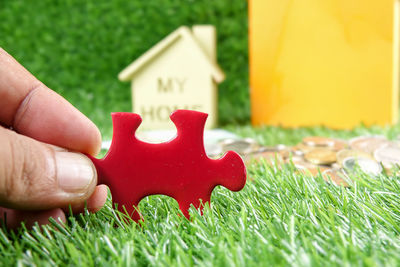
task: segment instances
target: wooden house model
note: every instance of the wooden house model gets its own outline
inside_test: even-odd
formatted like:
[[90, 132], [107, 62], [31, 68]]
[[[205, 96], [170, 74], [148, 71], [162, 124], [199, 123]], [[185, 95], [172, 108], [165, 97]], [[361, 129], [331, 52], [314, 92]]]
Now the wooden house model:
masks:
[[133, 112], [141, 115], [143, 120], [140, 129], [166, 129], [174, 127], [168, 116], [176, 109], [189, 109], [204, 112], [209, 114], [205, 128], [211, 128], [215, 126], [217, 121], [217, 84], [225, 80], [225, 75], [216, 62], [216, 31], [214, 26], [204, 25], [198, 25], [191, 28], [183, 26], [173, 32], [162, 40], [120, 72], [118, 77], [122, 81], [131, 81]]

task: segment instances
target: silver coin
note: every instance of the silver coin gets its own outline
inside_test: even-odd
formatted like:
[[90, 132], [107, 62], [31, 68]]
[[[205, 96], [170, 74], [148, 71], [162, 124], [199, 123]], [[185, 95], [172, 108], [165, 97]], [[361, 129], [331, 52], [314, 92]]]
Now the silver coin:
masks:
[[343, 160], [343, 166], [346, 170], [351, 171], [355, 171], [357, 165], [364, 173], [374, 175], [378, 175], [382, 172], [382, 168], [380, 164], [373, 160], [368, 158], [362, 158], [348, 157]]
[[333, 170], [337, 170], [341, 169], [341, 165], [337, 163], [333, 163], [331, 166], [331, 167]]
[[368, 153], [373, 154], [375, 150], [379, 148], [387, 145], [391, 142], [385, 138], [387, 137], [381, 136], [361, 136], [351, 139], [349, 142], [351, 148], [355, 150], [363, 151]]
[[255, 151], [256, 153], [269, 152], [276, 152], [279, 150], [274, 146], [264, 146], [260, 147], [257, 151]]
[[220, 142], [221, 148], [222, 146], [222, 151], [225, 152], [231, 150], [232, 150], [242, 155], [250, 153], [256, 150], [257, 150], [258, 146], [257, 142], [254, 139], [250, 138], [245, 138], [243, 139], [226, 139]]
[[293, 151], [294, 155], [301, 157], [304, 156], [304, 152], [300, 150], [297, 150], [297, 149]]
[[213, 143], [211, 144], [206, 144], [204, 145], [206, 154], [209, 156], [217, 156], [223, 153], [222, 148], [220, 144]]
[[311, 136], [303, 138], [303, 144], [308, 146], [315, 147], [333, 147], [333, 146], [335, 142], [332, 138], [327, 137], [315, 136]]
[[279, 151], [286, 150], [287, 148], [287, 146], [283, 144], [279, 144], [274, 147]]
[[392, 167], [395, 165], [400, 165], [400, 148], [396, 145], [388, 145], [377, 149], [374, 153], [374, 157], [378, 162], [382, 162], [382, 163], [385, 167]]
[[373, 159], [373, 156], [366, 152], [357, 150], [349, 149], [344, 149], [342, 150], [341, 150], [336, 153], [337, 163], [341, 165], [343, 164], [344, 159], [349, 157], [358, 158], [369, 158]]

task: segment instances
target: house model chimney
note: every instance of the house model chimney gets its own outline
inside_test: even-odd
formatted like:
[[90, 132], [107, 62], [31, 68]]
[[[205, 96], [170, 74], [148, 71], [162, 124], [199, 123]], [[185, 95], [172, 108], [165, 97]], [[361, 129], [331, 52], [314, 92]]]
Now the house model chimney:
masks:
[[212, 62], [216, 62], [216, 30], [214, 26], [210, 25], [194, 25], [192, 28], [193, 35], [196, 40], [200, 45], [201, 47]]

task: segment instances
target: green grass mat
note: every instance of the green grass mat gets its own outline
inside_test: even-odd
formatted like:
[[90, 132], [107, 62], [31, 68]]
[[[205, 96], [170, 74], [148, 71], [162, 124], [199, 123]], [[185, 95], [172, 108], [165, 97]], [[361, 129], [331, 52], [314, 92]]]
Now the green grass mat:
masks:
[[[249, 166], [248, 175], [251, 179], [241, 192], [235, 193], [218, 186], [213, 193], [211, 207], [205, 209], [203, 217], [194, 209], [191, 222], [179, 216], [179, 208], [174, 200], [164, 196], [154, 196], [144, 199], [139, 205], [146, 221], [140, 225], [123, 223], [117, 217], [109, 202], [98, 214], [83, 214], [69, 217], [66, 227], [50, 226], [41, 230], [37, 227], [32, 230], [21, 229], [15, 233], [0, 228], [0, 259], [3, 264], [69, 264], [74, 265], [167, 266], [216, 265], [235, 266], [283, 265], [304, 266], [329, 264], [334, 265], [364, 265], [368, 266], [383, 265], [392, 266], [400, 264], [400, 255], [398, 251], [400, 244], [400, 177], [383, 175], [374, 177], [359, 173], [355, 174], [350, 189], [326, 184], [321, 177], [313, 178], [295, 173], [291, 166], [280, 171], [264, 163]], [[310, 134], [344, 137], [370, 133], [395, 137], [398, 126], [385, 129], [360, 127], [353, 131], [334, 131], [322, 128], [287, 130], [274, 127], [255, 129], [248, 127], [232, 127], [237, 133], [255, 137], [264, 144], [282, 143], [291, 144]]]
[[249, 169], [249, 175], [255, 180], [248, 183], [243, 191], [236, 193], [220, 188], [213, 193], [211, 208], [206, 208], [202, 217], [192, 209], [193, 220], [189, 221], [178, 215], [178, 207], [174, 201], [165, 197], [150, 197], [141, 202], [140, 206], [146, 221], [140, 226], [133, 224], [127, 225], [118, 220], [109, 205], [96, 215], [86, 214], [69, 218], [68, 226], [64, 228], [55, 226], [29, 231], [22, 229], [17, 234], [0, 230], [0, 253], [2, 261], [6, 265], [19, 263], [43, 265], [63, 264], [104, 266], [105, 265], [179, 266], [204, 265], [247, 266], [292, 265], [296, 266], [321, 265], [328, 262], [334, 265], [352, 264], [359, 265], [398, 265], [400, 258], [398, 251], [400, 245], [399, 234], [400, 228], [399, 219], [399, 177], [380, 177], [374, 178], [359, 174], [350, 189], [328, 185], [320, 177], [316, 179], [296, 174], [290, 168], [278, 171], [268, 165], [260, 164]]

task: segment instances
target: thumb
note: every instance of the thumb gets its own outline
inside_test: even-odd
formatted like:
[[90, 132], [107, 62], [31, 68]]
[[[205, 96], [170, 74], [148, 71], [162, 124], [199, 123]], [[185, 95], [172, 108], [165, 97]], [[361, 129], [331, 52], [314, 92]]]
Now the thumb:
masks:
[[16, 133], [13, 131], [0, 127], [0, 206], [17, 209], [31, 210], [50, 209], [60, 207], [64, 207], [70, 204], [75, 205], [83, 202], [90, 197], [94, 190], [97, 183], [97, 175], [93, 163], [84, 155], [80, 153], [70, 152], [65, 151]]

